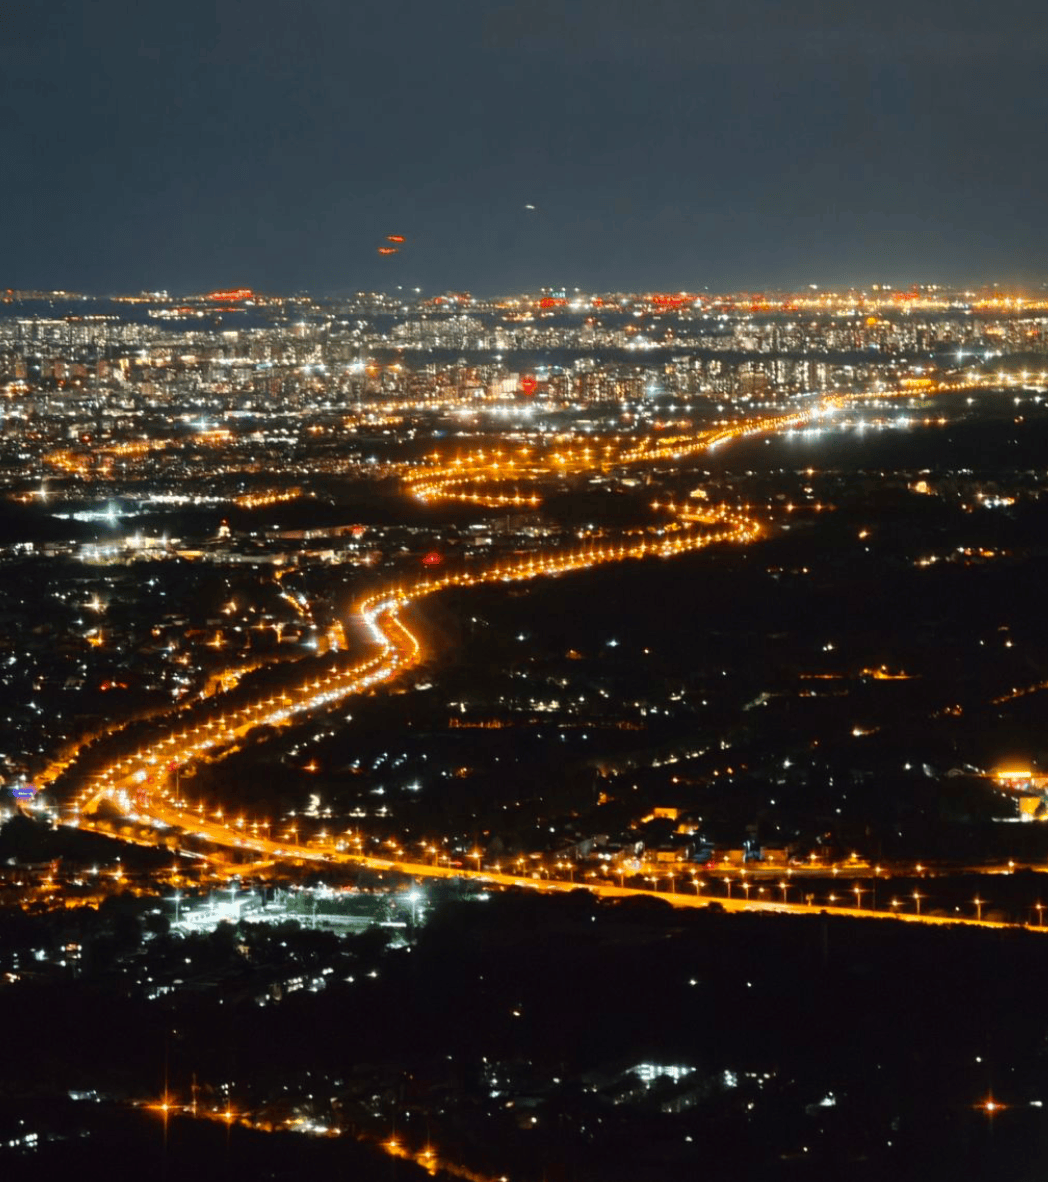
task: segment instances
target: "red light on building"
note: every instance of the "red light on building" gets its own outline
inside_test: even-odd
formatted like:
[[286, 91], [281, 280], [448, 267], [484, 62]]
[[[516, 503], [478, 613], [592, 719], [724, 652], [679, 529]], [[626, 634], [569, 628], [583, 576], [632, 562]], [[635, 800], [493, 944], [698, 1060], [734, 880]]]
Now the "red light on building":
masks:
[[694, 301], [692, 296], [685, 294], [677, 294], [671, 295], [656, 293], [649, 296], [649, 299], [653, 306], [660, 309], [679, 309]]
[[443, 556], [438, 552], [432, 551], [424, 555], [421, 561], [424, 566], [431, 567], [441, 565], [443, 561]]
[[214, 301], [221, 302], [234, 302], [253, 298], [254, 294], [251, 288], [240, 288], [223, 291], [218, 291], [210, 293], [207, 298]]
[[526, 396], [532, 396], [535, 392], [537, 385], [536, 379], [530, 375], [523, 375], [520, 380], [520, 390]]

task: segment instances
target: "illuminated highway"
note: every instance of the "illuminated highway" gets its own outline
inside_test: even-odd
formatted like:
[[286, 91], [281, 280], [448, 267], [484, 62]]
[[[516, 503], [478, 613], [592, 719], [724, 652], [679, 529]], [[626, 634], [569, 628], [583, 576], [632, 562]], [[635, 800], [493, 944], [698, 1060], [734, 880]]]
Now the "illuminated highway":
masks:
[[[658, 891], [594, 881], [576, 882], [507, 873], [480, 865], [460, 868], [406, 860], [371, 857], [335, 846], [301, 843], [294, 828], [280, 841], [258, 822], [232, 821], [219, 811], [209, 818], [192, 814], [178, 798], [171, 773], [261, 727], [289, 725], [299, 718], [399, 677], [422, 659], [423, 643], [403, 614], [411, 605], [446, 588], [517, 582], [633, 559], [668, 558], [716, 544], [751, 542], [762, 534], [762, 524], [743, 510], [722, 505], [681, 508], [667, 503], [654, 507], [670, 512], [672, 520], [664, 526], [630, 530], [568, 550], [555, 550], [495, 561], [479, 569], [421, 576], [409, 585], [374, 591], [355, 604], [354, 617], [374, 651], [365, 659], [290, 686], [266, 698], [202, 721], [179, 727], [100, 772], [75, 800], [75, 821], [86, 828], [95, 828], [98, 805], [108, 799], [126, 816], [195, 835], [212, 844], [256, 855], [259, 860], [358, 865], [419, 878], [466, 877], [499, 886], [558, 892], [583, 887], [606, 899], [654, 895], [677, 907], [707, 906], [712, 898], [697, 891]], [[544, 480], [697, 456], [741, 437], [787, 431], [808, 423], [825, 421], [851, 403], [869, 401], [869, 395], [834, 395], [815, 400], [793, 414], [746, 418], [692, 434], [646, 438], [628, 445], [566, 442], [544, 455], [480, 451], [449, 461], [436, 457], [403, 471], [405, 491], [420, 499], [458, 501], [497, 509], [539, 505], [538, 493], [520, 488]], [[1009, 926], [986, 920], [862, 908], [861, 897], [841, 912], [864, 918], [896, 917], [907, 922], [992, 927]], [[718, 897], [715, 902], [728, 911], [752, 910], [796, 914], [812, 912], [811, 904], [798, 901], [750, 899], [748, 889], [744, 899]], [[70, 760], [64, 758], [41, 778], [42, 785], [54, 779]], [[912, 395], [907, 387], [894, 395]]]
[[[350, 1135], [359, 1141], [370, 1145], [391, 1157], [414, 1162], [432, 1175], [441, 1174], [461, 1178], [471, 1182], [509, 1182], [505, 1176], [496, 1177], [480, 1173], [443, 1156], [429, 1143], [420, 1149], [412, 1148], [403, 1138], [372, 1136], [356, 1128]], [[237, 1125], [266, 1132], [275, 1132], [273, 1125], [267, 1120], [258, 1119], [252, 1112], [235, 1110], [231, 1105], [210, 1108], [193, 1103], [179, 1105], [168, 1096], [158, 1102], [144, 1104], [146, 1108], [156, 1113], [166, 1122], [172, 1116], [218, 1122], [228, 1128]], [[307, 1117], [293, 1117], [286, 1120], [282, 1127], [286, 1130], [315, 1136], [336, 1137], [346, 1135], [345, 1128], [324, 1126]]]

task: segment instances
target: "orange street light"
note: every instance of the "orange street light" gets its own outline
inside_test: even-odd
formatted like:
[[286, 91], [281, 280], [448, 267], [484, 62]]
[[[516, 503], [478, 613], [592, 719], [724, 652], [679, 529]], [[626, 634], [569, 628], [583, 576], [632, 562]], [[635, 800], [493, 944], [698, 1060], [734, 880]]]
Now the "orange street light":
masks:
[[1006, 1110], [1007, 1106], [999, 1101], [995, 1100], [991, 1094], [987, 1099], [976, 1105], [975, 1108], [981, 1111], [992, 1120], [998, 1114]]

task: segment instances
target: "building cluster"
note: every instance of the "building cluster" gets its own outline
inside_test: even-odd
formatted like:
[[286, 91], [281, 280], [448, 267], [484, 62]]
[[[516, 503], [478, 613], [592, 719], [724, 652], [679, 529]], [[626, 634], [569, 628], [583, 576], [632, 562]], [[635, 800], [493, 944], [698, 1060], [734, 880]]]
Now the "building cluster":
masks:
[[321, 443], [326, 424], [381, 441], [427, 412], [517, 400], [551, 411], [613, 405], [635, 415], [657, 400], [789, 395], [858, 381], [895, 383], [915, 367], [985, 365], [1004, 354], [1028, 356], [1033, 369], [1048, 350], [1045, 311], [1034, 305], [989, 306], [967, 296], [928, 305], [851, 300], [768, 303], [628, 296], [520, 299], [511, 301], [422, 302], [400, 305], [363, 297], [348, 301], [274, 300], [178, 304], [160, 295], [122, 302], [73, 299], [54, 293], [50, 300], [10, 301], [0, 309], [0, 383], [3, 433], [10, 466], [38, 463], [48, 449], [133, 441], [148, 447], [195, 432], [211, 449], [221, 443], [214, 431], [240, 435], [262, 464], [270, 443], [286, 449]]

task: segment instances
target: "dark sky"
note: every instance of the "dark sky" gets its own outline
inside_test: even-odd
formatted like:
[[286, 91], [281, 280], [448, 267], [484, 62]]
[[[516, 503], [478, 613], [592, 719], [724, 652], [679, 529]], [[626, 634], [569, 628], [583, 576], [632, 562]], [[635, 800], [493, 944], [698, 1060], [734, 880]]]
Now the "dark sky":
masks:
[[[503, 292], [550, 284], [589, 289], [728, 289], [840, 283], [1043, 279], [1048, 155], [1048, 11], [1043, 0], [334, 0], [50, 0], [33, 4], [8, 1], [0, 25], [0, 106], [4, 167], [0, 286], [189, 291], [240, 283], [271, 291], [408, 287]], [[389, 232], [409, 237], [402, 254], [382, 259], [375, 250]]]

